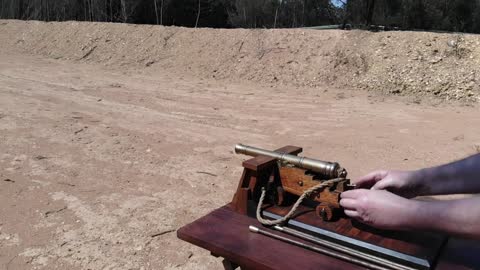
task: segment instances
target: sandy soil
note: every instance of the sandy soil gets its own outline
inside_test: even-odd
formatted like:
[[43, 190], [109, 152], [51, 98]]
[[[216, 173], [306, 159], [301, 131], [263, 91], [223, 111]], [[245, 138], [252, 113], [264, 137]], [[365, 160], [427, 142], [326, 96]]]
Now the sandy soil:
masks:
[[241, 162], [245, 157], [233, 155], [233, 146], [240, 142], [270, 149], [289, 144], [304, 146], [306, 156], [341, 162], [354, 178], [377, 168], [407, 169], [438, 164], [480, 152], [480, 114], [478, 107], [455, 104], [430, 105], [411, 103], [404, 99], [381, 96], [355, 89], [318, 86], [314, 88], [267, 87], [251, 82], [238, 84], [199, 76], [195, 77], [157, 69], [136, 69], [120, 66], [57, 60], [24, 54], [2, 48], [0, 59], [0, 269], [220, 269], [220, 262], [207, 252], [176, 239], [175, 230], [230, 201], [241, 173]]

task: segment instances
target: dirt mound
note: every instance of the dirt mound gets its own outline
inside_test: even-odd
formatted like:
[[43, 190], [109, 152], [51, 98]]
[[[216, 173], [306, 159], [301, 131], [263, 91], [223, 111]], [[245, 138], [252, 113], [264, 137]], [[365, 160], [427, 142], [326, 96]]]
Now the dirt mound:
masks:
[[480, 101], [480, 88], [478, 75], [480, 71], [480, 36], [413, 32], [395, 32], [373, 33], [361, 31], [348, 31], [332, 30], [326, 31], [295, 29], [268, 30], [262, 29], [249, 30], [245, 29], [192, 29], [176, 27], [77, 22], [53, 23], [12, 21], [0, 21], [0, 38], [6, 42], [3, 50], [17, 49], [58, 59], [65, 59], [124, 66], [128, 68], [146, 68], [159, 71], [166, 70], [198, 76], [236, 81], [251, 81], [276, 85], [314, 87], [326, 84], [343, 87], [357, 87], [394, 94], [424, 96], [436, 96], [446, 99]]

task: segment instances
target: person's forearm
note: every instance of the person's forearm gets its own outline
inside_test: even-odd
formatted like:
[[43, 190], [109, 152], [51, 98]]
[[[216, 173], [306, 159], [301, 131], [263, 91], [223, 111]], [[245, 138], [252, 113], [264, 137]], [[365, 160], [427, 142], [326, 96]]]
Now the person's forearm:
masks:
[[460, 200], [446, 201], [418, 201], [412, 209], [411, 212], [411, 216], [406, 226], [410, 230], [421, 230], [441, 232], [470, 239], [480, 239], [480, 197], [475, 197], [473, 198]]
[[414, 172], [415, 177], [421, 182], [423, 187], [420, 195], [432, 195], [455, 194], [469, 194], [480, 193], [480, 154], [477, 154], [468, 158], [437, 167], [422, 169]]

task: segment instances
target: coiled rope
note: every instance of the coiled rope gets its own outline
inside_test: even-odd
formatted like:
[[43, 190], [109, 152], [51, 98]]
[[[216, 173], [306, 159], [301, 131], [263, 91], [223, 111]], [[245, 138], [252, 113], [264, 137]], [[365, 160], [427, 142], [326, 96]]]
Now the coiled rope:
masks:
[[261, 214], [263, 204], [266, 194], [266, 189], [262, 188], [261, 196], [257, 206], [256, 217], [259, 222], [264, 225], [269, 226], [277, 225], [282, 224], [286, 222], [293, 217], [296, 211], [305, 198], [309, 197], [313, 192], [323, 189], [329, 186], [329, 185], [337, 183], [345, 180], [345, 178], [338, 178], [326, 181], [325, 181], [305, 191], [299, 198], [288, 213], [282, 218], [276, 220], [272, 220], [264, 219]]

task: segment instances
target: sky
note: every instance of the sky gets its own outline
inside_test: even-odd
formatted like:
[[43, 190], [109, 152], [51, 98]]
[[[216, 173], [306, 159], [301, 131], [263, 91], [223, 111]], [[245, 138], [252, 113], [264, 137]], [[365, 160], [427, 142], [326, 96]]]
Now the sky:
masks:
[[332, 0], [332, 3], [336, 6], [338, 7], [343, 5], [342, 4], [340, 1], [336, 0]]

